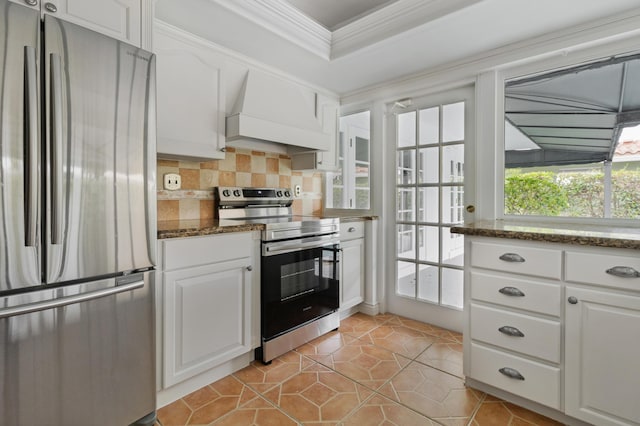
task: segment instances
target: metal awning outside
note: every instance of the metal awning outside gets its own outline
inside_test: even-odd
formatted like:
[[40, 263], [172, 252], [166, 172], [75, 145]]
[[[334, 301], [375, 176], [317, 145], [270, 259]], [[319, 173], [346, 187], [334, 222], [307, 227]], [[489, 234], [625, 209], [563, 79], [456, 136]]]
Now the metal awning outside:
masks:
[[617, 57], [580, 66], [507, 82], [505, 89], [505, 163], [507, 168], [591, 163], [611, 160], [622, 128], [640, 123], [640, 54]]

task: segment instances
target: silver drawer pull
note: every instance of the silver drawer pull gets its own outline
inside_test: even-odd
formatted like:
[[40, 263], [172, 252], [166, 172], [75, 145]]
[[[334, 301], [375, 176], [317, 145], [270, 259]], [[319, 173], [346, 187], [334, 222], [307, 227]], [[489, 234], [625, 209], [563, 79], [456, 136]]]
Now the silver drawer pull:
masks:
[[525, 379], [518, 371], [512, 368], [507, 367], [503, 367], [498, 370], [500, 373], [512, 379], [520, 380], [524, 381]]
[[508, 262], [520, 263], [525, 262], [525, 259], [521, 256], [515, 253], [505, 253], [499, 257], [499, 259]]
[[623, 278], [635, 278], [640, 277], [640, 273], [632, 267], [622, 266], [616, 266], [606, 270], [606, 273], [615, 276]]
[[503, 326], [498, 329], [499, 333], [500, 332], [507, 335], [515, 337], [524, 337], [525, 335], [520, 330], [515, 327], [509, 326]]
[[508, 296], [519, 297], [524, 297], [525, 295], [521, 290], [515, 287], [504, 287], [498, 290], [501, 294], [503, 294]]
[[349, 229], [348, 227], [348, 232], [355, 232], [356, 230], [356, 228], [354, 227], [350, 227]]

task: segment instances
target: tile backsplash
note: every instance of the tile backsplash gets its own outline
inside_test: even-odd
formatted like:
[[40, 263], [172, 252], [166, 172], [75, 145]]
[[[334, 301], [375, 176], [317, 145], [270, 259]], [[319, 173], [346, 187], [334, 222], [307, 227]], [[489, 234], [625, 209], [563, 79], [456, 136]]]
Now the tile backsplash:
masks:
[[[157, 195], [158, 221], [210, 219], [214, 217], [214, 206], [213, 187], [222, 186], [257, 187], [281, 187], [292, 188], [296, 185], [300, 185], [302, 189], [300, 197], [295, 200], [292, 205], [294, 214], [321, 216], [322, 212], [322, 173], [310, 171], [291, 171], [291, 157], [282, 154], [236, 149], [228, 147], [225, 154], [225, 159], [199, 163], [195, 162], [157, 159]], [[163, 189], [163, 176], [168, 173], [179, 173], [182, 181], [180, 190], [171, 191]]]

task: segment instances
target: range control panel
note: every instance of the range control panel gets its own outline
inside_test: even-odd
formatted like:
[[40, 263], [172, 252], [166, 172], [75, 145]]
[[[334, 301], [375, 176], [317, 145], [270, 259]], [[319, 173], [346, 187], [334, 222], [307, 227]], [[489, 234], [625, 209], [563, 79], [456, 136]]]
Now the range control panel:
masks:
[[226, 205], [233, 206], [269, 205], [282, 206], [290, 206], [293, 200], [293, 194], [290, 188], [253, 188], [231, 187], [217, 187], [214, 192], [216, 199], [221, 207]]

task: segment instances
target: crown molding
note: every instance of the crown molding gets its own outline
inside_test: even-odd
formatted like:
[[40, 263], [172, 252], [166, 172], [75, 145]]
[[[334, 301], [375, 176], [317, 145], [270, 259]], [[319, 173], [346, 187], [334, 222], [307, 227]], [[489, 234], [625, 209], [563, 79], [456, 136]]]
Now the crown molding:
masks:
[[248, 1], [226, 0], [210, 0], [234, 12], [248, 19], [274, 33], [324, 59], [329, 60], [331, 56], [331, 43], [332, 35], [330, 31], [299, 11], [284, 0], [252, 0]]
[[336, 59], [417, 27], [471, 5], [483, 0], [399, 0], [360, 18], [332, 32], [299, 11], [284, 0], [250, 0], [246, 1], [228, 0], [210, 0], [240, 15], [295, 44], [326, 60]]
[[483, 0], [400, 0], [387, 6], [377, 10], [333, 32], [331, 58], [335, 59], [425, 24], [479, 2]]

